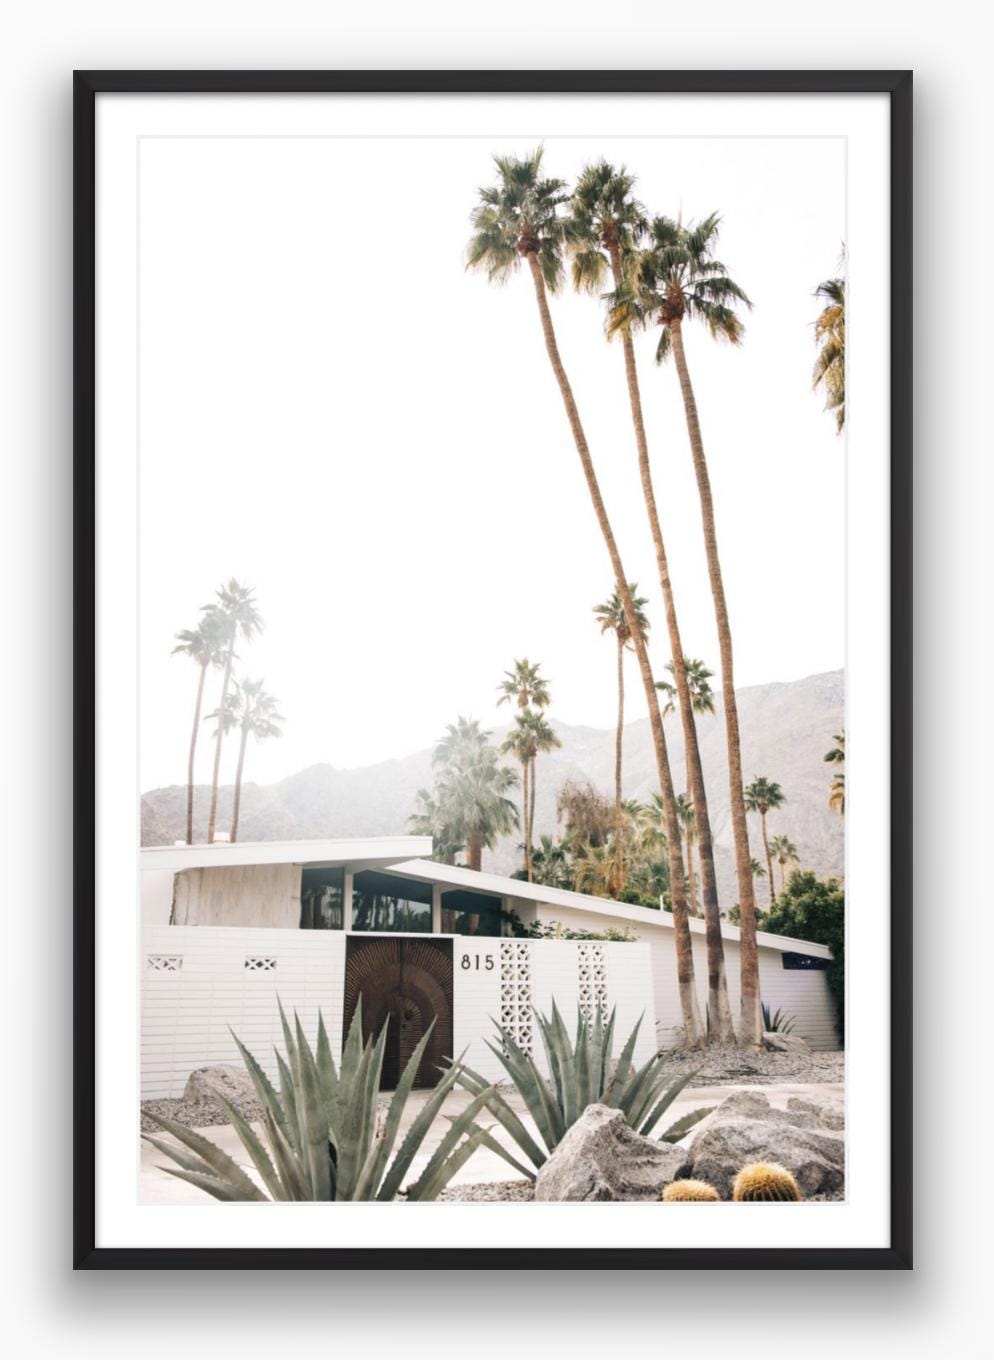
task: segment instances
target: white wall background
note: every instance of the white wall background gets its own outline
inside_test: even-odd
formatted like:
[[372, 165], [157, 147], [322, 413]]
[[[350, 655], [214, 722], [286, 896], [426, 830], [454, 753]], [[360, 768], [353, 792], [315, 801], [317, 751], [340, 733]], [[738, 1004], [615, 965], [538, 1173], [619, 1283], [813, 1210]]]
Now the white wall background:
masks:
[[[982, 272], [991, 201], [988, 15], [968, 0], [839, 0], [830, 8], [797, 5], [790, 0], [725, 0], [681, 9], [638, 0], [616, 15], [590, 0], [561, 5], [535, 0], [482, 11], [452, 0], [392, 1], [342, 11], [320, 0], [182, 0], [137, 6], [124, 0], [38, 0], [4, 7], [4, 70], [1, 82], [4, 210], [0, 217], [3, 522], [5, 757], [0, 812], [5, 841], [5, 1113], [3, 1276], [9, 1292], [4, 1330], [19, 1354], [50, 1357], [204, 1357], [227, 1345], [250, 1358], [288, 1344], [402, 1344], [407, 1355], [505, 1354], [508, 1316], [533, 1355], [569, 1344], [577, 1356], [613, 1349], [729, 1348], [747, 1360], [801, 1336], [806, 1357], [982, 1355], [987, 1337], [982, 1269], [989, 1244], [990, 1169], [980, 1153], [969, 1167], [949, 1153], [956, 1143], [982, 1147], [969, 1131], [979, 1118], [990, 1022], [988, 997], [971, 983], [977, 953], [962, 950], [990, 888], [979, 848], [988, 841], [990, 810], [989, 439], [990, 329], [986, 294], [974, 306], [970, 282], [928, 311], [958, 252], [972, 258], [967, 274]], [[450, 67], [917, 68], [917, 327], [918, 913], [918, 1268], [912, 1276], [661, 1276], [463, 1273], [446, 1284], [444, 1327], [426, 1320], [419, 1273], [392, 1277], [385, 1309], [383, 1276], [307, 1279], [296, 1276], [141, 1274], [74, 1276], [69, 1273], [70, 1157], [69, 759], [70, 535], [70, 71], [72, 67]], [[971, 1176], [969, 1193], [950, 1193], [949, 1174]], [[955, 665], [957, 702], [948, 703]]]

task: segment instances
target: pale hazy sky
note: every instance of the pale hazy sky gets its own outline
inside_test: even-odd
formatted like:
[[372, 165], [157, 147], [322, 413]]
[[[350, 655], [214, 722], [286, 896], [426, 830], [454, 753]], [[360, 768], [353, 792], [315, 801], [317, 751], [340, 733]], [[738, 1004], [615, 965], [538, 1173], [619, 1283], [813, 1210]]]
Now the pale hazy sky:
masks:
[[[284, 738], [252, 749], [245, 777], [263, 783], [320, 760], [347, 767], [406, 754], [432, 742], [459, 712], [497, 724], [496, 685], [516, 655], [540, 660], [552, 684], [554, 718], [608, 728], [616, 706], [613, 644], [600, 635], [591, 608], [611, 592], [612, 577], [541, 338], [531, 283], [524, 272], [500, 290], [463, 268], [477, 186], [492, 182], [492, 153], [527, 151], [531, 141], [479, 139], [161, 139], [143, 143], [141, 171], [141, 787], [183, 782], [196, 675], [188, 660], [170, 656], [175, 630], [192, 625], [219, 582], [233, 575], [256, 589], [267, 632], [243, 652], [243, 669], [266, 680], [287, 718]], [[717, 208], [724, 216], [718, 253], [755, 302], [740, 349], [717, 345], [695, 325], [686, 340], [707, 445], [740, 685], [785, 680], [841, 666], [844, 660], [844, 446], [811, 386], [816, 283], [835, 272], [845, 231], [844, 141], [790, 138], [546, 140], [546, 172], [569, 179], [602, 154], [635, 170], [648, 209], [695, 219]], [[639, 487], [620, 347], [604, 342], [598, 301], [564, 292], [551, 306], [628, 574], [649, 598], [658, 671], [667, 655], [654, 558]], [[717, 650], [692, 469], [674, 369], [653, 364], [654, 338], [642, 337], [638, 352], [650, 447], [686, 651], [717, 666]], [[635, 666], [630, 667], [629, 717], [645, 713]], [[209, 778], [210, 742], [203, 741], [199, 777]], [[233, 741], [223, 777], [234, 773]]]

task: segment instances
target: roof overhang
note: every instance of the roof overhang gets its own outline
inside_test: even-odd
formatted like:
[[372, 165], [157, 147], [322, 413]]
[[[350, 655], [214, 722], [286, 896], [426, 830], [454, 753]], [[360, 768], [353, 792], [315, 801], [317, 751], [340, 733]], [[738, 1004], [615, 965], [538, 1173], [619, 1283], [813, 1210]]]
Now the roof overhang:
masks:
[[163, 870], [176, 872], [191, 868], [259, 865], [296, 864], [331, 866], [387, 867], [411, 857], [429, 855], [432, 848], [431, 838], [424, 836], [389, 836], [377, 837], [261, 842], [216, 842], [211, 844], [141, 847], [141, 870]]
[[[631, 905], [592, 895], [529, 883], [525, 881], [420, 859], [390, 865], [390, 871], [418, 880], [435, 882], [444, 887], [468, 889], [484, 894], [505, 897], [515, 901], [554, 908], [558, 906], [616, 919], [620, 922], [673, 929], [673, 917], [670, 912]], [[756, 938], [759, 946], [785, 953], [800, 953], [827, 959], [832, 957], [830, 948], [820, 944], [758, 931]], [[740, 941], [740, 931], [736, 926], [723, 921], [721, 930], [722, 938], [735, 942]], [[703, 919], [691, 916], [688, 923], [692, 933], [704, 935], [707, 929]]]

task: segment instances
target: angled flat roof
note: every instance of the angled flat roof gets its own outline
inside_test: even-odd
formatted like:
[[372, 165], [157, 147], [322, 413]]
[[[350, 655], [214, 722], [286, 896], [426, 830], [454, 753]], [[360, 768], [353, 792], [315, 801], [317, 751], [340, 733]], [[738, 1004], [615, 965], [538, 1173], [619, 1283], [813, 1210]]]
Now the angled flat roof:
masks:
[[414, 856], [430, 855], [432, 848], [431, 836], [398, 835], [394, 836], [267, 842], [218, 842], [203, 844], [141, 847], [141, 866], [142, 870], [165, 870], [178, 871], [189, 868], [293, 863], [331, 865], [352, 863], [385, 867]]
[[[449, 887], [468, 889], [551, 907], [560, 906], [617, 919], [622, 922], [673, 929], [672, 913], [627, 904], [588, 894], [544, 886], [485, 872], [479, 872], [460, 866], [451, 866], [424, 859], [413, 859], [406, 862], [390, 865], [391, 872]], [[822, 944], [757, 931], [757, 945], [786, 953], [796, 952], [827, 959], [832, 957], [830, 949]], [[721, 931], [723, 939], [738, 942], [741, 936], [738, 927], [723, 921]], [[706, 928], [703, 918], [691, 917], [689, 923], [691, 933], [705, 935]]]

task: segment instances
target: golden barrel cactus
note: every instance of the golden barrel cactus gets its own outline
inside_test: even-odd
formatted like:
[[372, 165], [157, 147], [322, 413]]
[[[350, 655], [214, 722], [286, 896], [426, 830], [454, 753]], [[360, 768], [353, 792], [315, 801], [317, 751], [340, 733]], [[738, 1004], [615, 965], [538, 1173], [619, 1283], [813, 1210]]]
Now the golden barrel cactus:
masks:
[[700, 1180], [688, 1179], [674, 1181], [666, 1186], [661, 1197], [663, 1202], [701, 1202], [720, 1201], [720, 1196], [714, 1187]]
[[777, 1163], [751, 1163], [741, 1168], [734, 1182], [732, 1200], [739, 1202], [761, 1202], [800, 1201], [802, 1197], [796, 1180], [790, 1171]]

